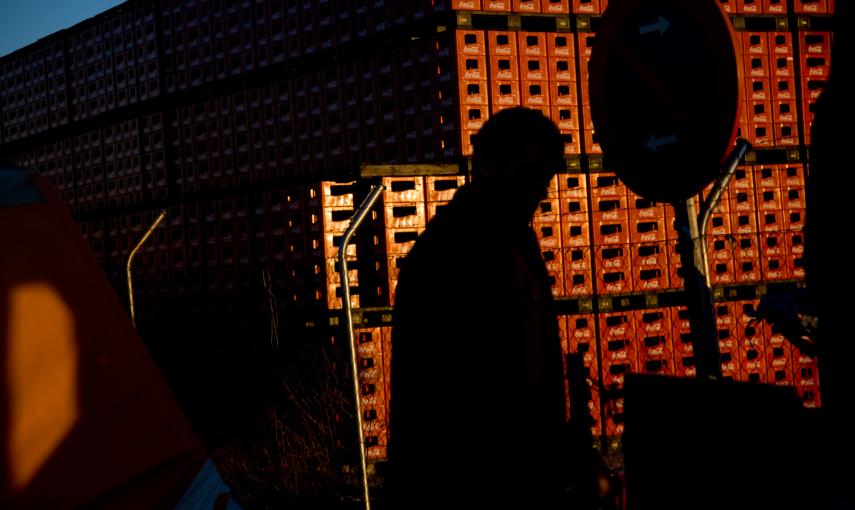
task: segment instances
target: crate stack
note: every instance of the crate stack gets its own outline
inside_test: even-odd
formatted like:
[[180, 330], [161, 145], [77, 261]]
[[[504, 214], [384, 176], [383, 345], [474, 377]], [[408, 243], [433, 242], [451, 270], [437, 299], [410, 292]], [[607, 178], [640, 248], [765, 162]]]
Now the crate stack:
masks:
[[[539, 110], [556, 122], [564, 141], [567, 169], [554, 178], [532, 221], [562, 314], [558, 317], [564, 351], [582, 354], [594, 395], [588, 404], [597, 437], [622, 434], [621, 386], [628, 371], [694, 377], [693, 336], [678, 292], [683, 286], [672, 208], [635, 196], [604, 163], [590, 113], [588, 63], [606, 0], [233, 1], [133, 0], [0, 59], [0, 137], [3, 153], [51, 178], [117, 289], [123, 292], [125, 259], [162, 207], [169, 216], [136, 259], [138, 314], [144, 325], [178, 314], [211, 324], [268, 322], [272, 310], [327, 325], [344, 304], [336, 252], [349, 220], [369, 190], [369, 180], [357, 178], [360, 164], [463, 163], [472, 153], [472, 138], [490, 117], [505, 108], [523, 106]], [[808, 406], [820, 405], [816, 361], [798, 351], [773, 328], [749, 320], [763, 288], [798, 285], [803, 279], [805, 159], [814, 107], [830, 70], [832, 0], [721, 0], [737, 29], [737, 50], [745, 93], [739, 129], [756, 149], [734, 177], [711, 218], [707, 238], [724, 375], [734, 379], [795, 386]], [[353, 306], [365, 310], [392, 308], [400, 263], [428, 223], [466, 181], [462, 175], [390, 175], [379, 179], [387, 188], [347, 250]], [[360, 369], [372, 459], [385, 456], [390, 332], [387, 319], [359, 323]]]

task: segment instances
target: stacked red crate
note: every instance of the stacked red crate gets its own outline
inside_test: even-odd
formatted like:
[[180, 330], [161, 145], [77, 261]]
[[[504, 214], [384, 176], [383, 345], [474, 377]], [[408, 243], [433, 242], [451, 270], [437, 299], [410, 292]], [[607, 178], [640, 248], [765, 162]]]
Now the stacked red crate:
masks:
[[749, 300], [730, 303], [736, 317], [736, 335], [739, 365], [739, 380], [758, 383], [769, 383], [768, 362], [766, 355], [766, 338], [761, 324], [754, 319], [754, 315], [759, 304], [759, 300]]
[[517, 33], [506, 31], [487, 31], [487, 45], [488, 57], [491, 74], [490, 104], [492, 113], [516, 106], [520, 106], [521, 102], [520, 79], [520, 55], [518, 45]]
[[620, 435], [623, 431], [622, 411], [623, 405], [623, 398], [616, 395], [616, 391], [623, 388], [626, 373], [635, 373], [640, 372], [640, 367], [638, 354], [637, 327], [635, 317], [635, 312], [628, 311], [598, 314], [600, 333], [599, 346], [602, 362], [603, 386], [606, 391], [610, 393], [609, 397], [603, 399], [606, 407], [606, 415], [605, 430], [607, 435]]
[[564, 269], [565, 273], [564, 278], [567, 295], [572, 296], [582, 296], [591, 295], [593, 291], [593, 281], [591, 239], [589, 230], [588, 188], [586, 176], [582, 174], [558, 174], [556, 178], [558, 183], [558, 196], [560, 203], [560, 223], [562, 235]]
[[427, 176], [425, 179], [426, 201], [426, 219], [428, 222], [443, 208], [450, 202], [457, 190], [465, 184], [465, 177], [461, 176]]
[[595, 270], [598, 292], [606, 294], [628, 292], [634, 289], [633, 275], [631, 266], [632, 256], [631, 248], [632, 232], [630, 225], [628, 203], [628, 190], [614, 174], [607, 173], [590, 174], [591, 183], [590, 188], [592, 207], [591, 215], [593, 222], [593, 248], [595, 252]]
[[781, 171], [777, 165], [763, 165], [755, 167], [756, 194], [760, 224], [760, 240], [759, 244], [763, 277], [766, 281], [782, 280], [792, 277], [788, 268], [787, 253], [783, 235], [784, 221], [782, 195], [782, 189], [780, 179]]
[[472, 137], [490, 116], [486, 35], [485, 31], [475, 31], [457, 30], [456, 35], [456, 51], [457, 73], [460, 98], [460, 118], [462, 155], [472, 155]]
[[555, 176], [549, 183], [546, 196], [539, 204], [533, 216], [532, 226], [536, 235], [548, 273], [553, 295], [557, 297], [566, 295], [563, 246], [561, 233], [562, 233], [560, 199], [558, 183], [559, 176]]
[[382, 179], [386, 189], [383, 193], [385, 234], [386, 238], [389, 299], [393, 302], [401, 263], [419, 235], [423, 232], [427, 222], [425, 183], [425, 177], [387, 177]]
[[818, 366], [817, 358], [803, 354], [796, 348], [793, 349], [794, 361], [794, 365], [795, 387], [802, 400], [805, 407], [812, 408], [820, 407], [820, 392]]
[[391, 335], [389, 329], [377, 327], [356, 330], [356, 344], [358, 375], [360, 386], [360, 406], [363, 422], [363, 432], [366, 444], [368, 458], [372, 460], [385, 458], [388, 435], [389, 370], [390, 364], [389, 356]]
[[775, 144], [779, 146], [797, 145], [799, 143], [798, 130], [797, 105], [795, 91], [795, 75], [794, 52], [791, 33], [785, 32], [770, 32], [768, 36], [769, 53], [771, 72], [771, 109]]
[[667, 289], [670, 284], [670, 273], [668, 264], [667, 221], [665, 217], [665, 205], [653, 203], [629, 191], [628, 195], [629, 203], [629, 226], [631, 230], [630, 239], [631, 262], [634, 290], [648, 292]]
[[542, 0], [512, 0], [512, 12], [531, 13], [538, 13], [542, 12]]
[[572, 0], [571, 8], [573, 13], [594, 15], [603, 13], [607, 5], [607, 0]]
[[[801, 59], [799, 63], [801, 74], [802, 106], [802, 120], [805, 133], [805, 143], [810, 144], [810, 129], [813, 119], [815, 105], [829, 77], [832, 37], [831, 32], [799, 32], [798, 37], [799, 50]], [[817, 4], [820, 2], [813, 2], [809, 5]]]
[[833, 13], [833, 0], [794, 0], [794, 13], [818, 14]]
[[776, 328], [764, 322], [763, 325], [764, 335], [767, 341], [765, 352], [767, 367], [770, 377], [770, 383], [780, 385], [795, 386], [795, 377], [793, 360], [794, 350], [791, 344]]
[[[771, 76], [768, 47], [768, 37], [766, 33], [758, 32], [746, 32], [736, 36], [741, 39], [741, 44], [737, 44], [737, 57], [742, 63], [742, 70], [746, 80], [746, 99], [743, 105], [740, 121], [740, 127], [741, 135], [749, 140], [756, 147], [771, 146], [775, 143], [773, 137], [771, 104], [769, 94]], [[760, 97], [765, 99], [756, 99]]]
[[576, 74], [575, 39], [574, 35], [570, 33], [547, 33], [547, 40], [548, 74], [551, 102], [550, 111], [547, 115], [557, 124], [564, 142], [566, 154], [580, 154], [581, 146], [579, 114], [578, 79]]
[[672, 315], [669, 309], [663, 308], [656, 308], [636, 311], [637, 347], [639, 365], [640, 371], [662, 375], [676, 375], [677, 371], [674, 340], [673, 335]]
[[[799, 164], [780, 165], [782, 193], [785, 198], [782, 204], [785, 208], [782, 213], [787, 228], [781, 233], [787, 262], [787, 271], [791, 278], [804, 279], [804, 262], [803, 257], [804, 253], [803, 218], [805, 212], [804, 195], [805, 191], [804, 166]], [[796, 201], [801, 196], [801, 205]], [[793, 193], [793, 200], [790, 199], [791, 190]]]
[[738, 379], [740, 375], [740, 365], [738, 343], [738, 318], [733, 308], [730, 303], [716, 303], [715, 308], [715, 313], [717, 333], [721, 362], [722, 375], [723, 379]]

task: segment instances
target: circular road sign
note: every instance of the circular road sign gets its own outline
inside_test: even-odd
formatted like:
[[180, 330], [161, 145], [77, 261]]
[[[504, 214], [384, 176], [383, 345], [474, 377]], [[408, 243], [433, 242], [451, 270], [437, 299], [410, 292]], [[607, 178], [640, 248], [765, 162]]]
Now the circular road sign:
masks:
[[617, 0], [611, 2], [602, 19], [592, 52], [589, 69], [589, 84], [592, 116], [603, 152], [621, 180], [636, 193], [653, 201], [670, 202], [684, 200], [698, 193], [718, 176], [721, 164], [735, 140], [740, 100], [740, 77], [734, 46], [734, 38], [730, 23], [716, 0]]

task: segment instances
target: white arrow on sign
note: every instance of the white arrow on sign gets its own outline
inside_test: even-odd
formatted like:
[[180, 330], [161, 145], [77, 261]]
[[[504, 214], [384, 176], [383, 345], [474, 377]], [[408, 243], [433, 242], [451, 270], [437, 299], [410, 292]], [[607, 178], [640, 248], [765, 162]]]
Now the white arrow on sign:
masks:
[[657, 153], [659, 148], [665, 145], [668, 145], [676, 143], [677, 139], [676, 135], [667, 136], [660, 138], [656, 138], [655, 134], [651, 136], [646, 145], [646, 147], [655, 153]]
[[639, 31], [640, 35], [644, 35], [650, 33], [658, 31], [661, 37], [671, 24], [668, 20], [661, 16], [660, 15], [657, 22], [640, 27]]

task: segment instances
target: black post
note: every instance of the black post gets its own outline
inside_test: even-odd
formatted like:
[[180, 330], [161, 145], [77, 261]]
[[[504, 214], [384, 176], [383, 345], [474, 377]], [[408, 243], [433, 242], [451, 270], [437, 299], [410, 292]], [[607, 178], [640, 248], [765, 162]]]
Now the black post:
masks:
[[675, 225], [678, 232], [678, 250], [680, 254], [683, 271], [683, 276], [687, 299], [687, 306], [693, 335], [693, 350], [698, 379], [719, 379], [721, 375], [721, 364], [711, 289], [707, 286], [705, 275], [707, 268], [703, 267], [701, 252], [702, 246], [698, 226], [698, 214], [693, 199], [673, 203], [675, 214]]

